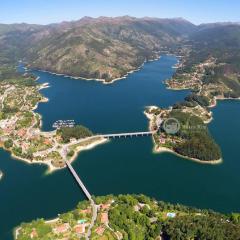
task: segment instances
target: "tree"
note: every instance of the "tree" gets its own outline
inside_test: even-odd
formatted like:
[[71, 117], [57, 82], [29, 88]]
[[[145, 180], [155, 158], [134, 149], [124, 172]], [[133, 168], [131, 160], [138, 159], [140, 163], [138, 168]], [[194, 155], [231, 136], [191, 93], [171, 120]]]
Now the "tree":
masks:
[[8, 149], [12, 147], [13, 146], [13, 142], [12, 139], [9, 139], [4, 142], [4, 147]]
[[79, 125], [78, 125], [74, 127], [63, 127], [56, 132], [60, 135], [61, 135], [62, 138], [64, 143], [65, 143], [69, 142], [71, 138], [73, 138], [78, 139], [92, 136], [93, 133], [87, 128], [83, 126]]

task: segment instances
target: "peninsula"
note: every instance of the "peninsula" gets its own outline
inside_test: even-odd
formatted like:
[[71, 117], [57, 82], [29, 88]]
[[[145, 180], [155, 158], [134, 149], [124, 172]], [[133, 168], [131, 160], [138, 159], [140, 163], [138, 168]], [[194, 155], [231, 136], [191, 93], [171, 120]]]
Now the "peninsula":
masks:
[[[236, 213], [228, 214], [222, 214], [209, 210], [202, 210], [177, 204], [175, 205], [152, 199], [143, 195], [121, 195], [117, 196], [109, 195], [102, 197], [97, 197], [94, 199], [98, 206], [97, 219], [92, 229], [90, 239], [100, 240], [105, 239], [117, 240], [128, 239], [136, 239], [140, 240], [153, 239], [160, 239], [164, 240], [181, 238], [182, 239], [221, 239], [236, 240], [240, 234], [240, 215]], [[39, 219], [28, 223], [22, 223], [15, 231], [15, 240], [36, 239], [70, 239], [74, 240], [81, 239], [86, 239], [92, 213], [91, 207], [89, 201], [83, 201], [78, 204], [76, 208], [71, 211], [59, 215], [56, 219], [50, 220]]]
[[41, 131], [41, 116], [37, 113], [33, 112], [39, 102], [45, 102], [48, 100], [39, 93], [39, 90], [48, 86], [45, 84], [41, 85], [37, 83], [35, 77], [27, 73], [23, 75], [19, 74], [11, 67], [1, 67], [0, 71], [1, 73], [0, 90], [1, 94], [0, 101], [0, 143], [3, 148], [10, 151], [13, 157], [30, 163], [40, 163], [47, 164], [50, 171], [65, 167], [65, 159], [72, 161], [80, 151], [92, 148], [97, 145], [103, 143], [107, 140], [100, 136], [93, 136], [92, 132], [83, 126], [76, 126], [72, 128], [65, 127], [51, 132], [45, 132]]
[[[201, 163], [207, 163], [211, 164], [220, 163], [222, 159], [221, 149], [213, 139], [208, 129], [207, 125], [212, 119], [212, 115], [211, 108], [217, 104], [217, 100], [232, 99], [240, 100], [240, 68], [239, 63], [240, 57], [239, 52], [240, 34], [240, 30], [239, 26], [235, 25], [224, 26], [216, 24], [216, 26], [207, 28], [200, 30], [183, 43], [179, 48], [174, 50], [175, 54], [179, 56], [179, 62], [175, 67], [178, 69], [171, 79], [166, 81], [167, 87], [172, 90], [176, 90], [191, 89], [191, 94], [185, 98], [183, 102], [176, 103], [170, 109], [161, 109], [157, 107], [149, 107], [145, 112], [150, 121], [150, 128], [153, 129], [159, 127], [163, 130], [163, 123], [170, 118], [174, 118], [178, 120], [180, 125], [179, 131], [173, 135], [166, 133], [166, 131], [160, 131], [153, 136], [156, 152], [170, 151]], [[229, 44], [230, 42], [234, 43], [235, 41], [239, 44]], [[221, 34], [225, 30], [225, 36]]]

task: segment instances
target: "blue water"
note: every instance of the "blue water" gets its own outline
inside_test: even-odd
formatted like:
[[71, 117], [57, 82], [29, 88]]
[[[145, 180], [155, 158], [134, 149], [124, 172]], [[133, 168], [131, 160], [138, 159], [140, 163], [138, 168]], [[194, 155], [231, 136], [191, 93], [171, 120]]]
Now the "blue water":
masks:
[[[92, 194], [97, 195], [128, 193], [143, 193], [156, 198], [174, 203], [180, 203], [203, 208], [211, 208], [223, 212], [240, 211], [239, 201], [240, 201], [239, 175], [240, 165], [238, 152], [240, 131], [239, 121], [240, 115], [240, 101], [222, 101], [213, 109], [214, 119], [210, 125], [210, 131], [222, 148], [224, 159], [223, 164], [214, 166], [198, 164], [194, 162], [177, 157], [168, 153], [152, 154], [153, 143], [150, 137], [114, 140], [109, 143], [98, 146], [93, 150], [82, 152], [73, 165]], [[104, 85], [99, 82], [76, 80], [37, 71], [33, 72], [40, 77], [39, 82], [49, 82], [51, 87], [41, 92], [51, 100], [47, 103], [41, 103], [37, 110], [43, 117], [43, 130], [50, 130], [53, 122], [59, 119], [75, 119], [77, 123], [83, 124], [98, 133], [144, 130], [148, 128], [148, 122], [143, 113], [145, 106], [156, 105], [167, 107], [183, 99], [189, 91], [168, 91], [162, 81], [171, 76], [174, 70], [170, 67], [176, 63], [175, 57], [164, 56], [158, 61], [145, 64], [144, 68], [137, 72], [130, 75], [124, 80], [116, 82], [111, 85]], [[72, 209], [84, 197], [79, 190], [72, 177], [66, 169], [47, 176], [43, 174], [47, 167], [38, 165], [28, 165], [17, 160], [13, 160], [6, 151], [0, 150], [0, 168], [6, 174], [0, 184], [0, 214], [0, 239], [5, 240], [11, 239], [12, 229], [23, 221], [30, 221], [38, 217], [51, 218], [62, 212]]]
[[188, 91], [180, 91], [178, 92], [167, 90], [162, 81], [171, 77], [174, 71], [171, 66], [176, 63], [176, 59], [172, 57], [166, 56], [158, 61], [145, 64], [144, 68], [140, 71], [130, 75], [124, 80], [116, 82], [110, 85], [104, 85], [100, 82], [92, 81], [78, 80], [36, 71], [34, 73], [40, 76], [39, 82], [43, 83], [48, 82], [52, 88], [43, 90], [44, 95], [50, 99], [49, 104], [41, 103], [37, 111], [43, 116], [43, 130], [51, 130], [52, 123], [58, 119], [75, 119], [75, 121], [88, 127], [98, 133], [129, 131], [142, 130], [146, 130], [148, 126], [148, 122], [143, 113], [145, 106], [154, 105], [159, 105], [163, 107], [169, 106], [181, 100], [186, 96]]

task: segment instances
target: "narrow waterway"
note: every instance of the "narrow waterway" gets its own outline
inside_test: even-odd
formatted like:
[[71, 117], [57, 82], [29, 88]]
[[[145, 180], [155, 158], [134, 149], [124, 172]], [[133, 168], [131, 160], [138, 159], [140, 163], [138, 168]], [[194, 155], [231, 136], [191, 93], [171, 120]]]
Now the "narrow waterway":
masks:
[[[240, 101], [221, 101], [214, 110], [214, 120], [210, 125], [210, 131], [222, 148], [224, 159], [223, 164], [214, 166], [203, 165], [168, 154], [152, 154], [153, 143], [150, 137], [114, 140], [89, 151], [82, 152], [73, 165], [90, 192], [95, 195], [130, 193], [143, 193], [156, 198], [174, 203], [180, 203], [203, 208], [211, 208], [224, 212], [240, 211], [240, 191], [239, 187], [240, 179], [239, 145], [240, 127], [238, 123], [240, 116]], [[41, 103], [37, 110], [43, 117], [43, 130], [51, 130], [53, 122], [59, 119], [74, 119], [77, 123], [85, 125], [97, 133], [108, 133], [126, 131], [147, 130], [148, 122], [143, 113], [145, 106], [152, 105], [167, 107], [183, 99], [189, 91], [168, 91], [162, 82], [173, 74], [172, 66], [176, 63], [176, 58], [169, 56], [163, 56], [160, 60], [145, 64], [143, 69], [130, 75], [124, 80], [116, 82], [111, 85], [104, 85], [95, 81], [89, 81], [77, 80], [38, 71], [33, 72], [40, 77], [39, 82], [49, 82], [50, 88], [41, 90], [43, 94], [51, 100], [46, 103]], [[51, 218], [74, 207], [83, 197], [72, 177], [67, 170], [61, 170], [50, 175], [45, 175], [46, 167], [42, 165], [29, 165], [17, 160], [12, 159], [7, 152], [0, 150], [0, 168], [5, 174], [0, 183], [0, 240], [11, 240], [12, 229], [21, 222], [41, 217]]]

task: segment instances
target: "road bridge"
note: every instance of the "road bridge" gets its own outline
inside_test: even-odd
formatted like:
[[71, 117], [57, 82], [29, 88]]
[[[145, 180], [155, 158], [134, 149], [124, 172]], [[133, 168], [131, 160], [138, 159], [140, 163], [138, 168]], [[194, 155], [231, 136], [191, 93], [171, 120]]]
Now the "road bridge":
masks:
[[90, 202], [92, 209], [92, 219], [85, 237], [86, 237], [87, 240], [89, 240], [89, 239], [91, 235], [91, 231], [97, 218], [98, 207], [93, 200], [91, 195], [85, 186], [76, 172], [69, 161], [65, 160], [66, 165], [75, 179], [77, 183], [82, 190], [86, 196], [87, 198]]
[[146, 132], [137, 132], [121, 133], [109, 134], [105, 134], [101, 135], [102, 137], [110, 139], [119, 138], [135, 137], [138, 137], [151, 136], [156, 132], [154, 131], [150, 131]]

